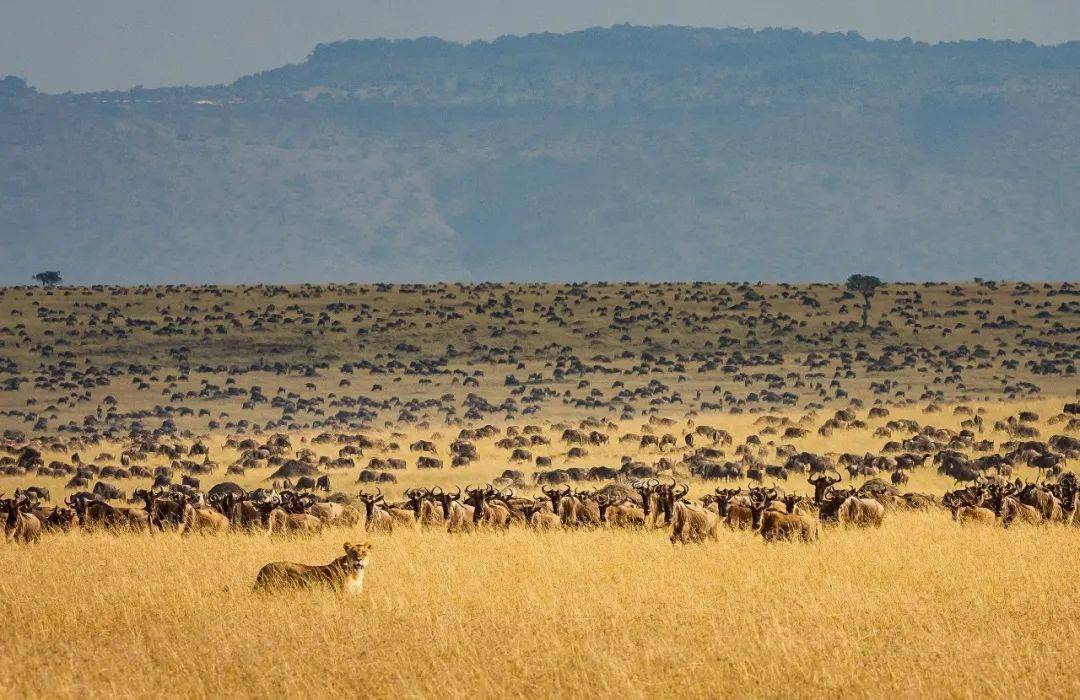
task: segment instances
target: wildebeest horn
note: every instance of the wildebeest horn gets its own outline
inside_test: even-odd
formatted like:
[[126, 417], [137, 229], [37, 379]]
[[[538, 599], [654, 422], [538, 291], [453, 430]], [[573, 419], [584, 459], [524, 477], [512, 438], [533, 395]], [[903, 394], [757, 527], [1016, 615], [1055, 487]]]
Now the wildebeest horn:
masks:
[[443, 489], [439, 486], [435, 486], [428, 492], [432, 496], [438, 496], [443, 494]]

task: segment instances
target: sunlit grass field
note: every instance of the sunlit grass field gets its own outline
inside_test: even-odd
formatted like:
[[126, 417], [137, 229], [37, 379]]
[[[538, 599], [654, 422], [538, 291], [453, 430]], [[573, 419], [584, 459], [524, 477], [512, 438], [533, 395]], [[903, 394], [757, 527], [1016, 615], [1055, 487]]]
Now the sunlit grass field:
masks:
[[[944, 513], [889, 512], [881, 530], [826, 529], [817, 544], [767, 544], [752, 534], [722, 531], [719, 542], [673, 547], [663, 530], [595, 530], [541, 534], [520, 528], [464, 535], [396, 528], [392, 536], [334, 527], [311, 539], [235, 534], [217, 537], [133, 534], [48, 534], [37, 546], [0, 546], [0, 610], [8, 630], [0, 639], [0, 688], [7, 696], [134, 697], [171, 693], [185, 696], [354, 695], [381, 697], [572, 696], [817, 697], [839, 693], [852, 697], [1075, 696], [1080, 690], [1075, 651], [1080, 616], [1073, 602], [1080, 577], [1080, 527], [959, 527]], [[250, 587], [260, 566], [275, 559], [324, 564], [340, 554], [342, 542], [370, 539], [376, 546], [363, 595], [345, 598], [328, 592], [254, 594]], [[415, 485], [480, 483], [498, 476], [506, 462], [487, 442], [481, 442], [481, 461], [468, 469], [402, 473], [402, 483], [385, 489], [389, 496]], [[868, 429], [803, 439], [806, 449], [860, 451], [881, 447]], [[940, 494], [952, 484], [929, 467], [915, 471], [910, 489]], [[1049, 403], [989, 404], [987, 416], [1053, 407]], [[753, 415], [724, 422], [739, 442], [756, 429]], [[934, 425], [951, 426], [962, 418], [944, 412], [933, 415]], [[693, 496], [709, 492], [717, 483], [691, 480]], [[248, 487], [267, 484], [262, 470], [240, 480]], [[356, 492], [343, 471], [334, 489]], [[807, 486], [796, 477], [782, 487], [803, 492]], [[408, 430], [405, 440], [431, 434]]]
[[524, 530], [457, 536], [440, 531], [401, 531], [377, 537], [366, 589], [359, 598], [320, 593], [268, 595], [250, 592], [256, 570], [269, 560], [328, 561], [339, 554], [342, 541], [367, 538], [365, 533], [334, 530], [314, 539], [272, 539], [263, 535], [231, 535], [217, 538], [93, 534], [50, 537], [34, 548], [0, 547], [0, 608], [7, 631], [0, 639], [0, 688], [7, 697], [286, 696], [462, 697], [577, 696], [809, 697], [814, 696], [1075, 697], [1080, 690], [1075, 651], [1080, 614], [1073, 602], [1080, 570], [1080, 528], [960, 528], [944, 514], [892, 513], [880, 531], [828, 530], [817, 545], [766, 544], [748, 533], [723, 532], [719, 542], [700, 546], [671, 546], [662, 531], [591, 531], [539, 534]]
[[[1077, 395], [1076, 375], [1035, 369], [1072, 351], [1023, 341], [1076, 342], [1063, 333], [1066, 298], [1054, 286], [892, 285], [875, 297], [871, 329], [859, 329], [860, 307], [836, 285], [777, 286], [689, 285], [455, 287], [7, 289], [0, 297], [0, 358], [11, 361], [0, 396], [0, 423], [9, 464], [27, 438], [38, 437], [42, 461], [117, 466], [136, 432], [172, 423], [160, 442], [183, 446], [182, 459], [203, 462], [185, 449], [199, 441], [217, 466], [202, 487], [233, 480], [245, 488], [270, 487], [276, 466], [263, 457], [242, 476], [225, 473], [246, 456], [225, 440], [286, 433], [292, 443], [279, 462], [310, 449], [310, 464], [344, 457], [337, 434], [364, 434], [375, 442], [346, 469], [320, 464], [335, 492], [356, 495], [358, 473], [375, 459], [404, 459], [409, 466], [381, 489], [393, 501], [408, 488], [489, 483], [511, 468], [523, 473], [516, 495], [530, 495], [541, 456], [555, 468], [617, 466], [630, 457], [690, 485], [690, 498], [746, 483], [703, 481], [689, 476], [684, 436], [700, 425], [724, 429], [734, 438], [715, 461], [740, 460], [739, 445], [759, 464], [783, 464], [778, 447], [827, 456], [882, 454], [886, 443], [914, 435], [902, 428], [876, 433], [896, 418], [957, 432], [978, 411], [997, 454], [1013, 436], [992, 425], [1031, 410], [1039, 439], [1076, 431], [1060, 413]], [[597, 528], [541, 534], [515, 525], [508, 531], [461, 534], [397, 527], [390, 536], [335, 526], [315, 536], [48, 533], [34, 545], [0, 544], [0, 697], [670, 697], [1080, 697], [1077, 592], [1080, 527], [958, 526], [946, 512], [889, 512], [879, 530], [826, 528], [814, 544], [767, 544], [751, 533], [722, 530], [718, 541], [672, 546], [666, 531]], [[325, 564], [342, 553], [342, 543], [370, 540], [376, 545], [362, 594], [252, 592], [256, 572], [269, 561]], [[474, 440], [479, 459], [463, 469], [450, 469], [450, 446], [462, 428], [496, 425], [498, 436]], [[575, 458], [559, 435], [586, 417], [610, 439]], [[528, 445], [532, 460], [516, 461], [495, 441], [527, 425], [538, 426], [550, 445]], [[54, 505], [63, 501], [67, 478], [30, 472], [0, 478], [0, 494], [33, 484], [50, 488]], [[940, 496], [957, 485], [926, 461], [903, 489]], [[446, 468], [420, 471], [410, 442], [433, 441]], [[840, 408], [850, 409], [866, 426], [816, 432]], [[130, 460], [145, 469], [170, 466], [175, 460], [151, 448]], [[663, 450], [619, 437], [670, 433], [676, 444]], [[807, 494], [805, 478], [795, 474], [778, 488]], [[128, 494], [150, 480], [106, 478]], [[481, 415], [468, 418], [468, 396], [490, 402]], [[403, 369], [419, 360], [439, 361], [439, 371]], [[361, 398], [375, 411], [363, 417], [345, 400]], [[891, 365], [872, 366], [891, 347], [902, 347]], [[1022, 465], [1013, 476], [1032, 481], [1043, 475]], [[764, 414], [791, 421], [770, 431]], [[784, 437], [789, 424], [807, 429], [803, 437]], [[279, 403], [251, 401], [255, 387]], [[765, 388], [796, 398], [765, 400]], [[868, 417], [874, 406], [888, 407], [889, 417]], [[773, 353], [780, 359], [761, 364], [751, 358]], [[571, 355], [587, 370], [569, 372]]]

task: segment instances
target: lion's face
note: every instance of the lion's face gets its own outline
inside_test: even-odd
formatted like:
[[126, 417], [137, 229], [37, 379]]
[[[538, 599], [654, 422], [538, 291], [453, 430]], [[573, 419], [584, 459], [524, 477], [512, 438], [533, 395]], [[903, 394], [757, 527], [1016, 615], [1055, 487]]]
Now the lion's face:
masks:
[[373, 546], [370, 542], [359, 544], [345, 543], [344, 548], [347, 562], [353, 569], [362, 569], [370, 555]]

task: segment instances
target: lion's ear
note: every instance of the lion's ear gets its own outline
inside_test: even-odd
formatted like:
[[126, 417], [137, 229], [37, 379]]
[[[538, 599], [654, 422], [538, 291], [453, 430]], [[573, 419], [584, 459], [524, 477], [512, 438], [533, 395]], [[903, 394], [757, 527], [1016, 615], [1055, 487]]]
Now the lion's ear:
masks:
[[352, 552], [356, 550], [355, 549], [354, 545], [350, 544], [349, 542], [345, 542], [344, 545], [344, 550], [347, 554]]

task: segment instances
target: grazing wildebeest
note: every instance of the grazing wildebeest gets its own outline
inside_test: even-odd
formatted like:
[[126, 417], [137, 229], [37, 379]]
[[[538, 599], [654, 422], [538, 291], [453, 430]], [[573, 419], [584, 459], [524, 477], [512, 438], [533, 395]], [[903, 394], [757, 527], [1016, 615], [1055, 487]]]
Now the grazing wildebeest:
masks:
[[99, 480], [95, 485], [92, 492], [99, 500], [125, 500], [125, 493], [115, 486]]
[[422, 456], [417, 459], [417, 469], [443, 469], [443, 463], [441, 459], [433, 457]]
[[5, 542], [32, 543], [39, 540], [42, 529], [42, 524], [38, 517], [30, 512], [31, 502], [29, 498], [25, 496], [0, 500], [0, 517], [3, 517]]

